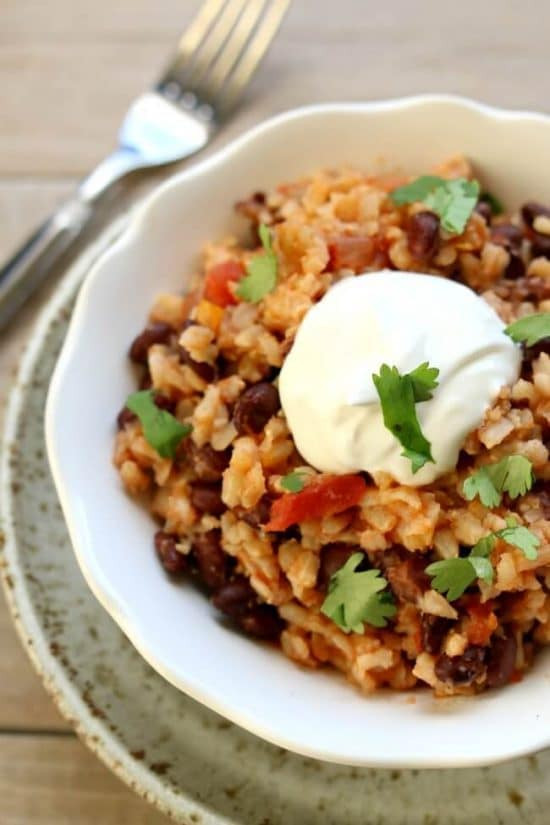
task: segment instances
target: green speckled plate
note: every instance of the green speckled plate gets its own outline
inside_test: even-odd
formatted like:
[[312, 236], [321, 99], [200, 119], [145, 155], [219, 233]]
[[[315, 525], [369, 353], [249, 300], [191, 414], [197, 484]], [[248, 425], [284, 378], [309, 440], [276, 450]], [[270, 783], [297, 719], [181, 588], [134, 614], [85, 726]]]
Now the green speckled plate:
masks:
[[[56, 703], [89, 747], [130, 786], [180, 823], [263, 825], [433, 825], [546, 824], [550, 807], [550, 751], [493, 768], [439, 771], [388, 771], [339, 767], [299, 757], [255, 738], [191, 700], [164, 681], [142, 659], [91, 594], [75, 561], [49, 472], [44, 450], [43, 413], [49, 379], [64, 337], [74, 294], [97, 249], [88, 253], [68, 275], [36, 329], [24, 359], [8, 412], [2, 471], [3, 580], [13, 616], [26, 649]], [[356, 735], [369, 736], [367, 729]]]

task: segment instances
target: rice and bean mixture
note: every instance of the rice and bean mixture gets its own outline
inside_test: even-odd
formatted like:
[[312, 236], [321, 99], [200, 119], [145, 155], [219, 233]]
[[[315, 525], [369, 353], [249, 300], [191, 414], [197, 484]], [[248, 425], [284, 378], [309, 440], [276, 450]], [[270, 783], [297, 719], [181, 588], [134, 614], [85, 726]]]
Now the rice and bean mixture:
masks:
[[[304, 667], [334, 666], [365, 693], [384, 686], [400, 690], [428, 684], [437, 695], [468, 694], [520, 680], [540, 647], [550, 642], [550, 505], [548, 447], [550, 416], [550, 362], [548, 337], [523, 348], [522, 375], [514, 385], [504, 387], [478, 427], [465, 441], [456, 469], [425, 488], [401, 486], [383, 473], [350, 477], [361, 480], [359, 500], [326, 507], [335, 477], [320, 474], [300, 457], [280, 406], [276, 378], [304, 315], [337, 280], [385, 268], [426, 273], [463, 282], [486, 300], [506, 324], [534, 313], [550, 312], [550, 208], [527, 202], [518, 215], [499, 215], [493, 198], [481, 196], [459, 236], [444, 230], [437, 214], [420, 202], [396, 205], [389, 194], [408, 179], [370, 177], [357, 170], [344, 168], [319, 172], [266, 193], [258, 191], [235, 206], [251, 227], [246, 242], [229, 237], [205, 246], [202, 267], [184, 294], [190, 273], [182, 272], [182, 295], [160, 294], [151, 309], [147, 325], [130, 346], [130, 358], [139, 368], [140, 390], [152, 389], [154, 405], [179, 423], [172, 452], [161, 455], [144, 436], [143, 421], [125, 406], [119, 415], [114, 459], [127, 492], [146, 501], [159, 526], [153, 541], [160, 561], [170, 576], [195, 577], [209, 592], [214, 605], [243, 633], [278, 643], [286, 655]], [[353, 555], [360, 553], [362, 570], [381, 570], [394, 605], [394, 615], [379, 628], [365, 622], [362, 632], [348, 632], [321, 611], [331, 581]], [[487, 507], [478, 496], [468, 501], [462, 485], [477, 469], [512, 455], [525, 457], [532, 465], [532, 485], [523, 495], [502, 494], [498, 506]], [[425, 569], [435, 561], [461, 558], [489, 533], [494, 537], [489, 557], [494, 573], [491, 582], [478, 578], [453, 600], [436, 589]], [[277, 266], [277, 282], [260, 300], [240, 299], [238, 286], [261, 250], [258, 227], [268, 227]], [[513, 522], [528, 529], [539, 541], [535, 559], [497, 535]], [[474, 178], [469, 163], [459, 156], [432, 171], [445, 179]], [[295, 517], [282, 528], [272, 514], [284, 497]], [[298, 472], [303, 490], [291, 493], [282, 481]], [[306, 504], [314, 498], [317, 504], [309, 513]]]

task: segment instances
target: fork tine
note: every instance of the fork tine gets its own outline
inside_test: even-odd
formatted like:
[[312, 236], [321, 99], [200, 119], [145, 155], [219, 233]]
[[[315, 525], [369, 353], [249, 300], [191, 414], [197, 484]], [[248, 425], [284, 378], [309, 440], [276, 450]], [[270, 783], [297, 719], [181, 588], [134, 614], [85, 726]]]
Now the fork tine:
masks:
[[[176, 55], [156, 84], [157, 89], [168, 89], [172, 85], [177, 85], [182, 82], [185, 71], [201, 48], [214, 22], [218, 17], [228, 0], [204, 0], [195, 16], [179, 40]], [[178, 90], [176, 89], [173, 96], [178, 97]]]
[[178, 56], [179, 60], [187, 61], [199, 47], [202, 41], [226, 0], [206, 0], [202, 4], [194, 18], [181, 37], [178, 46]]
[[196, 86], [205, 75], [218, 54], [224, 47], [226, 41], [237, 21], [243, 9], [250, 0], [228, 0], [225, 6], [221, 11], [216, 21], [196, 56], [189, 78], [189, 83]]
[[237, 100], [250, 80], [258, 65], [278, 31], [291, 0], [270, 0], [271, 4], [254, 34], [249, 40], [242, 52], [231, 76], [222, 90], [222, 99], [216, 103], [216, 110], [225, 115], [236, 104]]
[[216, 96], [226, 81], [241, 55], [244, 47], [255, 27], [264, 9], [265, 0], [248, 0], [248, 1], [238, 23], [211, 66], [201, 85], [200, 93], [211, 99]]

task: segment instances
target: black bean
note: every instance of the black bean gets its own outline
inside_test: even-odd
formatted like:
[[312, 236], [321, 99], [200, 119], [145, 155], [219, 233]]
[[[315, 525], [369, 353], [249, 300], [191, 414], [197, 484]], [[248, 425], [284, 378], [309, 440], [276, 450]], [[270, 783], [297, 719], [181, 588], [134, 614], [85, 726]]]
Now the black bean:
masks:
[[191, 484], [190, 496], [192, 505], [201, 512], [213, 515], [220, 515], [225, 511], [226, 507], [222, 500], [221, 493], [221, 484], [218, 482], [212, 482], [198, 481]]
[[488, 225], [490, 224], [492, 217], [492, 210], [489, 202], [483, 200], [479, 200], [474, 209], [475, 212], [482, 216]]
[[187, 560], [185, 556], [176, 549], [176, 541], [175, 537], [161, 530], [155, 533], [154, 540], [155, 548], [159, 559], [165, 570], [172, 575], [180, 575], [187, 569]]
[[537, 232], [533, 232], [533, 236], [531, 242], [531, 253], [533, 258], [541, 257], [550, 258], [550, 237]]
[[441, 654], [437, 659], [435, 665], [435, 674], [440, 681], [452, 683], [463, 686], [470, 685], [485, 673], [485, 666], [484, 662], [486, 653], [485, 648], [471, 645], [465, 651], [461, 656], [450, 657], [445, 654]]
[[238, 619], [238, 623], [241, 629], [246, 633], [251, 636], [262, 639], [271, 640], [277, 639], [282, 631], [284, 625], [275, 607], [265, 604], [259, 604]]
[[439, 654], [446, 635], [453, 623], [452, 620], [429, 614], [423, 614], [421, 618], [421, 624], [422, 644], [423, 650], [433, 655]]
[[525, 275], [525, 265], [523, 259], [518, 255], [510, 251], [510, 261], [504, 273], [504, 278], [511, 280], [517, 280]]
[[130, 348], [129, 357], [134, 363], [147, 364], [147, 357], [149, 348], [155, 344], [164, 344], [168, 342], [173, 334], [173, 330], [171, 326], [163, 322], [155, 322], [146, 327], [134, 340]]
[[539, 508], [542, 512], [544, 519], [550, 520], [550, 491], [546, 482], [536, 482], [533, 488], [532, 492], [537, 495]]
[[192, 467], [195, 474], [202, 481], [207, 481], [211, 482], [221, 480], [223, 473], [229, 464], [231, 456], [231, 448], [221, 451], [216, 451], [209, 444], [198, 447], [189, 440], [189, 448]]
[[235, 203], [235, 210], [251, 221], [255, 225], [259, 225], [261, 214], [265, 206], [266, 198], [265, 194], [261, 191], [253, 193], [248, 199]]
[[160, 393], [155, 393], [153, 398], [155, 405], [160, 409], [171, 413], [172, 415], [175, 411], [177, 402]]
[[510, 223], [506, 224], [497, 224], [491, 228], [490, 237], [491, 242], [514, 252], [519, 253], [521, 249], [523, 238], [523, 234], [520, 228]]
[[373, 566], [385, 573], [389, 567], [393, 566], [405, 560], [409, 555], [409, 551], [400, 545], [393, 545], [390, 549], [382, 551], [376, 551], [371, 553], [369, 557]]
[[430, 211], [421, 211], [412, 216], [408, 223], [407, 234], [408, 246], [413, 256], [421, 260], [430, 260], [437, 251], [439, 244], [439, 233], [440, 221], [438, 216]]
[[214, 366], [206, 362], [199, 362], [193, 359], [188, 351], [182, 346], [178, 344], [178, 353], [180, 362], [189, 366], [204, 382], [212, 382], [216, 376], [216, 370]]
[[522, 206], [521, 211], [522, 218], [525, 224], [530, 228], [532, 228], [534, 222], [537, 217], [542, 216], [550, 217], [550, 208], [537, 202], [528, 202]]
[[392, 590], [398, 599], [408, 602], [416, 603], [426, 590], [430, 589], [431, 583], [430, 579], [425, 572], [426, 561], [420, 554], [408, 553], [408, 558], [394, 565], [388, 567], [386, 574]]
[[317, 586], [321, 591], [326, 592], [331, 578], [348, 560], [355, 552], [363, 552], [358, 546], [346, 544], [341, 542], [335, 542], [322, 547], [320, 555], [320, 563], [317, 581]]
[[147, 390], [152, 388], [152, 378], [147, 368], [143, 374], [139, 383], [139, 390]]
[[531, 346], [525, 346], [525, 357], [532, 361], [537, 358], [543, 353], [550, 354], [550, 337], [548, 336], [541, 339]]
[[217, 376], [221, 379], [226, 378], [238, 373], [238, 362], [227, 359], [224, 355], [219, 354], [216, 360], [216, 368]]
[[494, 638], [488, 653], [487, 664], [487, 687], [499, 687], [508, 683], [512, 677], [515, 667], [517, 648], [516, 640], [514, 636], [503, 636]]
[[257, 597], [248, 580], [243, 576], [236, 576], [233, 580], [223, 585], [214, 595], [212, 601], [215, 607], [225, 614], [235, 619], [248, 613], [257, 603]]
[[122, 408], [117, 417], [117, 426], [119, 430], [122, 430], [127, 424], [137, 420], [137, 416], [130, 410], [126, 406]]
[[244, 511], [240, 514], [240, 518], [251, 526], [256, 527], [266, 523], [269, 521], [272, 502], [272, 499], [269, 495], [265, 494], [254, 507]]
[[266, 382], [262, 382], [250, 387], [241, 394], [236, 403], [233, 415], [233, 422], [239, 434], [251, 434], [260, 433], [271, 417], [278, 412], [280, 405], [279, 395], [275, 385]]
[[200, 577], [209, 588], [217, 590], [226, 584], [231, 565], [229, 557], [224, 552], [221, 545], [221, 532], [217, 530], [212, 530], [197, 536], [194, 541], [192, 549]]

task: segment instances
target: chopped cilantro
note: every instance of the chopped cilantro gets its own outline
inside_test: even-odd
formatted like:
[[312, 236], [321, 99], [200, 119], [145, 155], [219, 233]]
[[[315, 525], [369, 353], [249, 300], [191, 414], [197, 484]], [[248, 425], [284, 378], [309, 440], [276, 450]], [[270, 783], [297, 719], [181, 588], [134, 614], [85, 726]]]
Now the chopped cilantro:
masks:
[[527, 559], [532, 560], [537, 559], [537, 549], [540, 544], [539, 538], [525, 527], [517, 524], [514, 519], [508, 519], [506, 528], [490, 533], [481, 539], [472, 547], [468, 556], [464, 558], [454, 558], [437, 561], [427, 566], [426, 573], [432, 577], [432, 588], [445, 595], [450, 602], [459, 598], [476, 579], [481, 579], [490, 584], [494, 577], [494, 570], [489, 557], [496, 543], [499, 538], [522, 551]]
[[270, 229], [264, 224], [260, 224], [259, 235], [265, 253], [256, 256], [248, 262], [246, 276], [241, 279], [236, 288], [236, 293], [242, 300], [254, 303], [260, 301], [263, 297], [274, 289], [277, 281], [277, 258], [273, 250]]
[[440, 371], [435, 368], [430, 368], [427, 362], [422, 364], [409, 374], [401, 375], [395, 366], [391, 367], [385, 364], [381, 366], [379, 375], [373, 374], [372, 378], [380, 399], [385, 426], [394, 435], [404, 448], [402, 455], [410, 459], [413, 475], [428, 462], [434, 462], [431, 452], [431, 444], [423, 435], [416, 413], [415, 404], [432, 398], [431, 392], [437, 385], [437, 377]]
[[364, 622], [377, 627], [385, 627], [389, 618], [395, 615], [396, 610], [391, 593], [387, 590], [388, 582], [381, 575], [378, 569], [357, 572], [356, 569], [365, 557], [363, 553], [354, 553], [340, 569], [331, 578], [327, 595], [320, 611], [346, 632], [364, 633]]
[[490, 508], [500, 505], [502, 498], [502, 493], [507, 492], [512, 499], [523, 495], [531, 488], [534, 478], [531, 461], [520, 455], [506, 456], [499, 462], [482, 466], [465, 481], [463, 487], [464, 494], [468, 500], [472, 500], [477, 495], [485, 506]]
[[478, 200], [480, 187], [478, 181], [471, 181], [465, 178], [460, 178], [449, 180], [429, 175], [420, 177], [409, 184], [398, 188], [389, 194], [397, 206], [421, 201], [430, 209], [439, 216], [443, 229], [452, 234], [461, 234], [464, 230], [468, 220]]
[[528, 560], [536, 560], [538, 553], [538, 548], [541, 542], [539, 538], [525, 526], [517, 524], [514, 519], [507, 519], [507, 527], [495, 533], [495, 535], [507, 543], [520, 549]]
[[445, 184], [447, 181], [439, 176], [429, 175], [425, 175], [419, 177], [410, 183], [397, 188], [390, 193], [390, 196], [396, 205], [403, 205], [420, 201], [424, 201], [433, 190]]
[[528, 346], [532, 346], [542, 339], [550, 336], [550, 312], [547, 312], [530, 315], [522, 318], [507, 326], [504, 331], [513, 340], [517, 342], [524, 342]]
[[430, 367], [428, 362], [424, 362], [408, 374], [413, 386], [414, 399], [416, 403], [426, 401], [432, 398], [432, 391], [439, 385], [437, 380], [439, 373], [439, 369]]
[[303, 476], [294, 471], [289, 473], [282, 478], [280, 482], [281, 487], [289, 492], [299, 492], [303, 489], [304, 485]]
[[426, 567], [426, 573], [432, 577], [432, 588], [446, 596], [450, 602], [460, 597], [465, 591], [477, 578], [477, 573], [474, 567], [467, 558], [459, 558], [458, 557], [438, 561], [431, 564]]
[[126, 401], [126, 407], [136, 414], [142, 425], [145, 439], [158, 453], [163, 458], [173, 458], [177, 448], [182, 439], [189, 435], [192, 430], [192, 425], [187, 423], [182, 424], [170, 413], [157, 407], [154, 401], [154, 390], [144, 390], [131, 394]]

